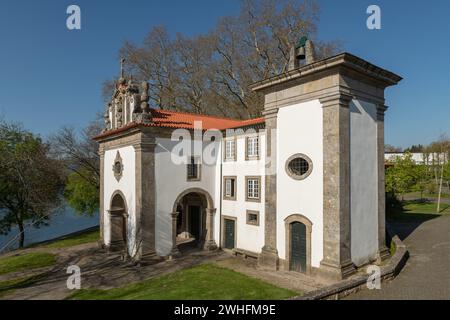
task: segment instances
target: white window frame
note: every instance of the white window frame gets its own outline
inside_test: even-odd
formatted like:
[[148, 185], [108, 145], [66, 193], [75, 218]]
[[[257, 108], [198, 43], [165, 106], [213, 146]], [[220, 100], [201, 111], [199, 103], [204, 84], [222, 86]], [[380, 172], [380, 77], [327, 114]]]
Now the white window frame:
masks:
[[236, 147], [237, 143], [236, 142], [236, 138], [231, 138], [229, 139], [225, 139], [224, 142], [224, 161], [236, 161], [236, 155], [237, 151]]
[[246, 137], [246, 160], [248, 160], [259, 159], [260, 147], [260, 140], [258, 135], [254, 135], [256, 136], [252, 136]]
[[[224, 176], [223, 179], [223, 199], [226, 200], [236, 200], [237, 190], [237, 177], [235, 176]], [[228, 192], [227, 191], [228, 187], [228, 183], [230, 183], [230, 187], [231, 185], [234, 191], [234, 194], [232, 195]]]
[[252, 176], [250, 177], [246, 177], [246, 201], [256, 202], [260, 202], [261, 200], [261, 177], [259, 176]]

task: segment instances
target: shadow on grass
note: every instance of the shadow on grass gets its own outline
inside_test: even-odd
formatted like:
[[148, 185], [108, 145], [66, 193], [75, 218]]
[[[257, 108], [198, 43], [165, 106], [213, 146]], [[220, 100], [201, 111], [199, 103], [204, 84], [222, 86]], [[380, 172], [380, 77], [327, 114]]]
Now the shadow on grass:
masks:
[[46, 278], [47, 274], [39, 274], [34, 276], [28, 277], [9, 280], [1, 282], [0, 283], [0, 298], [1, 298], [10, 293], [11, 293], [16, 290], [30, 287], [42, 280]]
[[388, 212], [386, 216], [386, 222], [389, 229], [399, 236], [401, 240], [405, 239], [421, 225], [427, 221], [440, 217], [444, 214], [450, 213], [450, 205], [445, 203], [441, 204], [441, 208], [439, 213], [435, 213], [436, 207], [436, 203], [427, 199], [415, 199], [413, 200], [407, 200], [402, 202], [403, 206], [403, 209], [399, 209], [392, 212]]

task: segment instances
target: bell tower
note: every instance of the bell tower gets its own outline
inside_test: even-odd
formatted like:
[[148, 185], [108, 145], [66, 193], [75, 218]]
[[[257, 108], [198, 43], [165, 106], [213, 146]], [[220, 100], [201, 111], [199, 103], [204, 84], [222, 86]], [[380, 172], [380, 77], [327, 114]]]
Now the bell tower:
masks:
[[[259, 258], [259, 266], [273, 270], [280, 268], [290, 253], [284, 247], [285, 232], [282, 228], [289, 214], [300, 213], [312, 219], [312, 266], [314, 271], [328, 278], [342, 279], [352, 274], [358, 266], [383, 259], [387, 252], [385, 241], [384, 146], [384, 113], [386, 109], [384, 91], [388, 87], [397, 84], [402, 78], [349, 53], [343, 53], [321, 60], [316, 60], [313, 43], [304, 36], [291, 50], [289, 68], [286, 73], [252, 84], [252, 89], [264, 95], [264, 115], [266, 120], [267, 144], [266, 170], [272, 165], [276, 169], [266, 173], [265, 194], [265, 243]], [[314, 171], [310, 178], [300, 181], [292, 181], [286, 174], [284, 168], [287, 158], [294, 153], [302, 154], [306, 151], [314, 154]], [[299, 202], [297, 192], [311, 192], [311, 186], [315, 188], [305, 207]], [[322, 149], [313, 148], [310, 142], [303, 143], [301, 139], [313, 139]], [[294, 134], [298, 141], [288, 144], [284, 142]], [[286, 203], [292, 203], [288, 213], [284, 208]], [[283, 137], [283, 141], [277, 141], [277, 137]], [[315, 136], [311, 136], [312, 131], [317, 132]], [[312, 128], [305, 132], [304, 127]], [[314, 184], [308, 184], [314, 179]]]

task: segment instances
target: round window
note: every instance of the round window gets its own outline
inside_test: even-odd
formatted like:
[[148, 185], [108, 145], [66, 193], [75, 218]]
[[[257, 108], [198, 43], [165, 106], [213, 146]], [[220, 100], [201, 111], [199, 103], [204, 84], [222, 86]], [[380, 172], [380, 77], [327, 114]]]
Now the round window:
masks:
[[302, 180], [309, 176], [312, 170], [312, 162], [310, 158], [305, 155], [301, 154], [296, 154], [288, 159], [286, 163], [286, 170], [289, 176], [297, 180]]

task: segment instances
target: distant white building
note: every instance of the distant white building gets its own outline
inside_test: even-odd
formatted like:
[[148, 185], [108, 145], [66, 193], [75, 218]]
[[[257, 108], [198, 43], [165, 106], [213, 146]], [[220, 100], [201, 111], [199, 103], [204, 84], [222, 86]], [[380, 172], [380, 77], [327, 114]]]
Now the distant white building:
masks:
[[[448, 154], [444, 153], [409, 153], [410, 154], [413, 161], [417, 164], [436, 165], [448, 162]], [[404, 158], [407, 153], [391, 153], [387, 152], [386, 154], [385, 152], [385, 162], [390, 163], [394, 162], [397, 157], [399, 157]]]
[[[190, 238], [202, 248], [209, 250], [219, 248], [257, 257], [260, 267], [272, 270], [280, 269], [321, 275], [340, 280], [355, 272], [356, 267], [379, 261], [389, 255], [385, 243], [384, 136], [384, 89], [399, 82], [401, 77], [350, 54], [344, 53], [319, 61], [314, 60], [307, 42], [306, 65], [299, 66], [297, 57], [305, 57], [305, 48], [292, 48], [290, 71], [254, 84], [251, 88], [265, 96], [263, 117], [245, 121], [151, 109], [148, 104], [148, 84], [136, 85], [122, 76], [105, 114], [106, 130], [96, 138], [100, 145], [101, 166], [100, 219], [102, 243], [112, 250], [124, 250], [135, 259], [143, 259], [147, 256], [172, 256], [178, 254], [178, 244]], [[191, 143], [199, 152], [185, 156], [185, 163], [175, 163], [172, 156], [178, 153], [181, 140], [195, 137], [197, 125], [201, 125], [200, 138]], [[215, 162], [204, 161], [214, 145], [216, 151]], [[208, 132], [216, 132], [215, 138], [200, 139]], [[182, 139], [175, 129], [184, 129], [187, 136]]]

